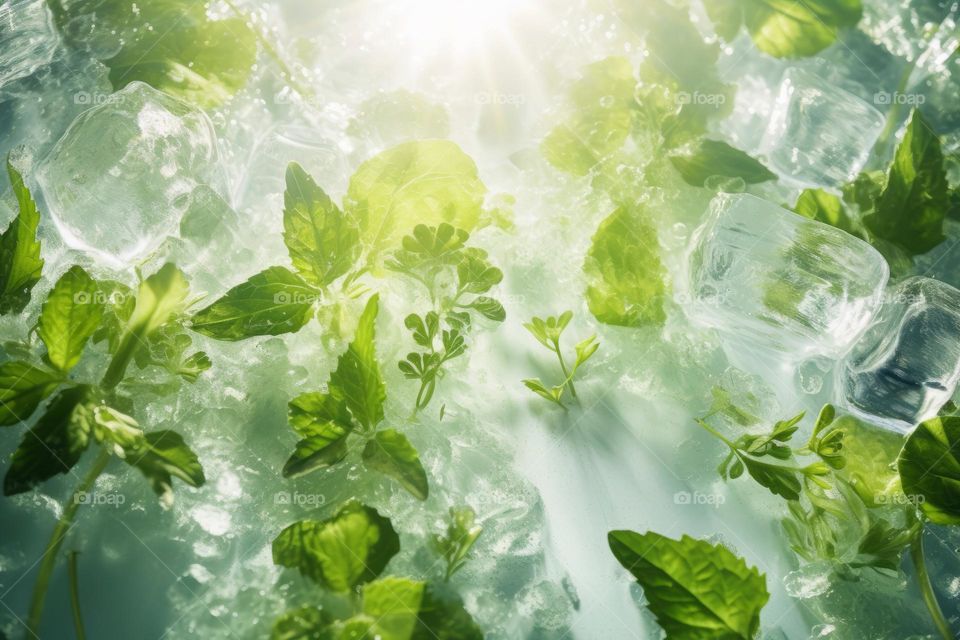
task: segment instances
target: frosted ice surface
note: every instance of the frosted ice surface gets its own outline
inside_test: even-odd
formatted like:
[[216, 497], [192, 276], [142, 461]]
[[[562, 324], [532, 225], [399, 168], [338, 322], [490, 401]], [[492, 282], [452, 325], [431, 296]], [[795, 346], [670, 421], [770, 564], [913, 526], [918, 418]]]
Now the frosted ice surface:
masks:
[[0, 88], [14, 80], [30, 75], [39, 68], [51, 62], [59, 42], [47, 4], [44, 0], [6, 0], [0, 4]]
[[815, 356], [838, 356], [847, 352], [868, 326], [879, 305], [889, 274], [887, 263], [873, 247], [841, 230], [806, 218], [752, 195], [723, 195], [714, 200], [708, 221], [696, 232], [690, 251], [688, 292], [690, 316], [698, 322], [717, 328], [725, 339], [777, 351], [799, 360]]
[[864, 166], [885, 122], [883, 115], [873, 106], [845, 90], [824, 81], [814, 74], [792, 67], [784, 73], [776, 100], [761, 145], [761, 154], [765, 156], [769, 166], [784, 181], [804, 186], [835, 186], [843, 184], [854, 178]]
[[200, 185], [221, 185], [216, 136], [208, 118], [200, 111], [143, 83], [135, 82], [97, 106], [79, 115], [42, 163], [37, 176], [49, 211], [66, 243], [72, 248], [87, 251], [110, 263], [122, 264], [141, 258], [159, 246], [167, 235], [174, 235], [189, 203], [189, 194]]
[[846, 406], [876, 422], [904, 431], [917, 423], [934, 416], [952, 396], [960, 378], [960, 291], [942, 282], [924, 277], [911, 277], [891, 289], [875, 321], [845, 361], [841, 377], [839, 394]]

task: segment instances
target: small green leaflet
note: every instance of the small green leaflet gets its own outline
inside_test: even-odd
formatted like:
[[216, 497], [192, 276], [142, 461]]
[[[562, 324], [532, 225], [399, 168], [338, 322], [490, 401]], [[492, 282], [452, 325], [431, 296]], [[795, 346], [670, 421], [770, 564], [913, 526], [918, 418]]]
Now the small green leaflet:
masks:
[[176, 316], [183, 312], [189, 291], [189, 285], [184, 275], [175, 265], [167, 263], [157, 272], [144, 280], [139, 289], [135, 306], [127, 326], [127, 332], [137, 334], [141, 337], [149, 336]]
[[392, 429], [377, 432], [374, 437], [367, 442], [362, 455], [364, 463], [368, 468], [378, 471], [397, 480], [402, 486], [419, 500], [426, 500], [428, 496], [428, 483], [426, 473], [420, 461], [418, 452], [403, 434]]
[[284, 216], [284, 238], [293, 264], [301, 276], [309, 283], [319, 287], [327, 286], [348, 272], [353, 266], [359, 255], [359, 231], [352, 220], [348, 220], [330, 198], [298, 164], [293, 163], [287, 168]]
[[98, 298], [99, 288], [96, 282], [79, 266], [73, 266], [57, 282], [43, 305], [38, 324], [38, 334], [47, 348], [47, 360], [59, 371], [67, 373], [78, 363], [87, 342], [99, 326], [104, 310], [104, 303]]
[[318, 298], [318, 293], [297, 275], [284, 267], [271, 267], [230, 290], [220, 299], [193, 316], [190, 325], [194, 331], [215, 339], [227, 341], [238, 341], [255, 336], [274, 335], [295, 332], [302, 328], [313, 315], [314, 304]]
[[44, 262], [40, 256], [40, 243], [37, 239], [37, 231], [40, 217], [36, 205], [21, 175], [8, 159], [7, 168], [13, 192], [18, 204], [19, 212], [17, 216], [0, 236], [0, 315], [22, 312], [29, 301], [32, 289], [40, 279]]
[[350, 430], [341, 423], [331, 421], [323, 424], [318, 428], [314, 429], [312, 434], [298, 442], [294, 452], [285, 464], [282, 473], [287, 478], [298, 477], [320, 469], [332, 466], [343, 460], [348, 453], [347, 440]]
[[594, 236], [583, 266], [588, 284], [586, 295], [590, 312], [600, 321], [606, 324], [631, 327], [662, 326], [666, 317], [663, 307], [666, 295], [665, 272], [661, 264], [655, 227], [647, 218], [642, 206], [638, 204], [634, 208], [620, 207], [601, 223]]
[[275, 564], [298, 569], [300, 573], [332, 591], [346, 592], [358, 585], [376, 579], [400, 548], [399, 538], [389, 519], [380, 515], [376, 510], [352, 499], [342, 506], [333, 517], [322, 521], [308, 520], [297, 522], [283, 530], [273, 543], [273, 557]]
[[832, 44], [837, 38], [839, 29], [856, 27], [861, 17], [862, 9], [860, 0], [808, 0], [801, 2], [790, 0], [704, 0], [705, 7], [718, 35], [728, 42], [735, 38], [741, 25], [745, 24], [757, 48], [766, 53], [778, 58], [792, 58], [812, 56]]
[[902, 140], [895, 153], [885, 187], [876, 202], [875, 210], [863, 219], [864, 224], [874, 236], [901, 247], [913, 255], [925, 253], [944, 241], [943, 224], [949, 207], [948, 188], [944, 159], [939, 139], [920, 112], [915, 110]]
[[148, 480], [164, 506], [169, 506], [172, 502], [172, 478], [176, 477], [192, 487], [201, 487], [205, 481], [204, 473], [196, 455], [176, 432], [164, 430], [144, 434], [125, 454], [125, 461], [140, 470]]
[[643, 588], [648, 607], [666, 633], [667, 640], [750, 640], [756, 636], [760, 622], [760, 611], [769, 599], [764, 576], [722, 545], [715, 545], [687, 536], [674, 540], [652, 532], [643, 534], [623, 530], [609, 532], [608, 542], [614, 556], [637, 580]]
[[938, 417], [920, 423], [906, 440], [897, 462], [904, 494], [920, 503], [920, 509], [934, 523], [944, 525], [960, 525], [960, 417]]
[[702, 188], [710, 177], [717, 176], [741, 179], [749, 185], [777, 179], [777, 176], [756, 159], [722, 141], [704, 139], [688, 148], [676, 151], [669, 156], [670, 161], [688, 184]]
[[866, 235], [860, 230], [859, 226], [849, 214], [842, 200], [838, 197], [821, 189], [806, 189], [800, 195], [794, 207], [795, 212], [805, 217], [822, 222], [843, 230], [862, 239]]
[[328, 640], [331, 635], [326, 633], [326, 628], [332, 621], [326, 611], [309, 606], [288, 611], [275, 620], [269, 640]]
[[378, 295], [374, 295], [370, 298], [361, 317], [353, 340], [346, 351], [339, 359], [337, 369], [330, 375], [330, 386], [336, 388], [350, 410], [353, 417], [364, 430], [371, 431], [383, 420], [386, 393], [376, 356], [375, 343], [376, 320], [379, 309]]
[[473, 509], [468, 506], [461, 507], [451, 507], [449, 511], [450, 520], [445, 535], [435, 534], [432, 540], [432, 545], [435, 551], [445, 559], [446, 565], [445, 579], [448, 580], [465, 565], [469, 553], [483, 531], [482, 527], [476, 524], [476, 515]]
[[10, 361], [0, 365], [0, 426], [12, 426], [28, 419], [45, 399], [64, 381], [62, 374], [21, 361]]

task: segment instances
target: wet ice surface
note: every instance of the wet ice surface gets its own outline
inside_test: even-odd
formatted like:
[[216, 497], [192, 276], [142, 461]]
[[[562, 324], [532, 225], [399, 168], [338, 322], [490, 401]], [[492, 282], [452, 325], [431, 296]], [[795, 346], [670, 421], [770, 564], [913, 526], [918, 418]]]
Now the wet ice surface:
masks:
[[9, 0], [0, 5], [0, 48], [4, 53], [3, 63], [0, 67], [0, 89], [10, 82], [29, 75], [52, 60], [59, 42], [59, 37], [54, 28], [53, 19], [46, 2], [42, 0]]
[[[730, 379], [760, 398], [755, 412], [768, 422], [818, 407], [835, 389], [822, 362], [760, 370], [764, 381], [734, 372], [716, 331], [691, 328], [681, 299], [671, 309], [663, 334], [596, 325], [583, 304], [580, 265], [592, 231], [611, 209], [584, 181], [569, 180], [548, 168], [536, 151], [569, 80], [580, 66], [612, 53], [641, 58], [637, 32], [611, 15], [571, 3], [543, 3], [552, 20], [518, 15], [510, 26], [524, 37], [486, 36], [484, 57], [455, 46], [456, 32], [433, 52], [421, 45], [431, 28], [386, 1], [324, 5], [304, 0], [269, 5], [263, 13], [279, 39], [304, 56], [317, 96], [291, 98], [266, 59], [253, 82], [234, 102], [208, 114], [219, 139], [221, 163], [212, 167], [212, 136], [198, 116], [168, 139], [134, 131], [131, 105], [104, 105], [99, 113], [113, 115], [110, 126], [90, 128], [97, 155], [70, 156], [65, 146], [46, 155], [81, 109], [73, 94], [103, 95], [103, 68], [60, 60], [4, 87], [0, 119], [12, 125], [4, 146], [27, 143], [48, 210], [73, 232], [75, 247], [93, 246], [114, 260], [122, 257], [121, 235], [185, 266], [197, 291], [214, 296], [265, 265], [286, 263], [279, 206], [286, 162], [300, 161], [336, 200], [343, 195], [350, 173], [367, 157], [406, 138], [448, 134], [475, 158], [490, 192], [516, 195], [516, 229], [475, 234], [507, 276], [501, 290], [509, 321], [479, 332], [469, 354], [443, 381], [433, 408], [447, 406], [442, 421], [434, 411], [403, 429], [420, 451], [432, 484], [430, 501], [421, 505], [387, 481], [350, 467], [289, 482], [278, 473], [295, 440], [285, 421], [287, 400], [322, 383], [344, 345], [313, 324], [300, 334], [233, 345], [201, 341], [215, 368], [174, 397], [152, 399], [137, 417], [151, 429], [177, 428], [198, 451], [209, 483], [196, 492], [177, 485], [174, 509], [164, 513], [141, 478], [117, 464], [96, 489], [125, 495], [124, 506], [83, 509], [69, 548], [79, 548], [88, 632], [91, 638], [262, 638], [284, 608], [312, 602], [318, 592], [271, 562], [269, 544], [294, 519], [326, 516], [332, 506], [355, 494], [393, 518], [405, 549], [388, 570], [401, 576], [436, 577], [435, 559], [425, 548], [451, 504], [471, 504], [485, 529], [468, 564], [453, 582], [490, 638], [654, 639], [661, 635], [637, 588], [607, 550], [606, 531], [619, 527], [720, 540], [766, 574], [772, 599], [761, 618], [766, 638], [897, 638], [929, 630], [917, 595], [906, 579], [873, 577], [856, 584], [825, 582], [817, 566], [799, 568], [778, 527], [784, 503], [747, 482], [719, 483], [715, 469], [723, 451], [691, 422], [709, 409], [711, 388]], [[723, 323], [754, 309], [750, 328], [777, 326], [777, 335], [815, 355], [841, 353], [862, 327], [867, 298], [882, 278], [874, 255], [845, 243], [861, 262], [842, 266], [796, 235], [812, 227], [766, 209], [778, 224], [766, 263], [748, 268], [738, 301]], [[571, 335], [598, 333], [602, 348], [579, 386], [582, 403], [565, 416], [532, 396], [518, 382], [549, 366], [519, 322], [569, 308], [576, 313]], [[59, 477], [34, 494], [0, 502], [0, 520], [16, 524], [0, 539], [0, 594], [14, 612], [26, 610], [36, 560], [74, 479]], [[678, 286], [690, 232], [706, 220], [709, 197], [678, 184], [678, 195], [652, 196], [665, 261]], [[403, 421], [413, 389], [393, 364], [408, 350], [401, 318], [424, 302], [399, 289], [385, 296], [378, 336], [394, 421]], [[737, 50], [723, 56], [732, 81], [755, 92], [752, 117], [736, 127], [751, 152], [758, 145], [787, 65], [753, 54], [747, 66]], [[841, 291], [820, 287], [812, 298], [780, 297], [778, 314], [764, 305], [764, 268], [799, 261], [805, 285], [823, 276], [845, 284]], [[417, 92], [449, 114], [397, 128], [382, 97], [397, 88]], [[957, 562], [950, 555], [960, 542], [945, 535], [931, 559], [940, 593], [956, 595]], [[46, 623], [50, 637], [71, 637], [63, 569], [55, 575]], [[876, 78], [839, 45], [824, 54], [861, 83], [857, 99], [869, 101]], [[863, 145], [844, 128], [843, 175], [861, 162]], [[60, 248], [50, 228], [50, 274], [81, 253]], [[0, 451], [7, 460], [20, 436], [11, 428], [0, 433]], [[128, 157], [126, 146], [101, 133], [128, 131], [140, 151]], [[796, 190], [772, 186], [765, 196], [772, 202], [793, 202]], [[135, 87], [144, 104], [169, 113], [172, 104]], [[22, 337], [24, 321], [0, 323], [4, 338]], [[0, 628], [15, 637], [16, 620], [3, 609]], [[897, 86], [886, 66], [877, 66], [887, 91]], [[117, 273], [95, 253], [99, 274]], [[117, 219], [122, 201], [139, 214]], [[227, 188], [219, 190], [213, 169], [227, 175]], [[948, 616], [956, 613], [956, 600], [943, 600]], [[943, 261], [940, 277], [959, 277]], [[840, 174], [811, 178], [829, 184]], [[172, 178], [155, 167], [177, 167]]]

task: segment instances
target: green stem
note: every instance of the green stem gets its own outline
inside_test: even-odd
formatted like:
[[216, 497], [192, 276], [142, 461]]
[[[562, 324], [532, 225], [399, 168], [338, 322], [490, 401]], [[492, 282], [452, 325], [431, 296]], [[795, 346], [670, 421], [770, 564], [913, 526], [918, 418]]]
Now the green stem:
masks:
[[923, 547], [923, 532], [921, 529], [910, 544], [910, 553], [916, 572], [916, 579], [926, 606], [943, 640], [953, 640], [955, 637], [937, 601], [927, 569], [925, 559]]
[[68, 568], [69, 586], [71, 606], [73, 617], [75, 632], [77, 640], [85, 640], [86, 637], [84, 629], [79, 597], [79, 587], [78, 566], [77, 559], [79, 555], [79, 551], [71, 551], [68, 557]]
[[39, 629], [46, 596], [59, 551], [67, 534], [72, 526], [75, 516], [81, 502], [77, 499], [78, 495], [88, 493], [106, 467], [110, 459], [109, 451], [104, 448], [100, 452], [94, 464], [71, 495], [45, 549], [32, 596], [26, 624], [28, 639], [39, 638]]
[[567, 385], [569, 388], [573, 397], [577, 399], [577, 395], [572, 377], [569, 373], [564, 360], [559, 346], [559, 342], [554, 341], [554, 350], [558, 358], [563, 375]]
[[126, 370], [140, 346], [141, 339], [139, 331], [130, 331], [124, 335], [116, 352], [113, 357], [101, 382], [101, 386], [106, 390], [112, 390], [123, 380]]
[[695, 419], [696, 423], [709, 433], [723, 442], [740, 458], [740, 454], [735, 444], [713, 428], [703, 419]]

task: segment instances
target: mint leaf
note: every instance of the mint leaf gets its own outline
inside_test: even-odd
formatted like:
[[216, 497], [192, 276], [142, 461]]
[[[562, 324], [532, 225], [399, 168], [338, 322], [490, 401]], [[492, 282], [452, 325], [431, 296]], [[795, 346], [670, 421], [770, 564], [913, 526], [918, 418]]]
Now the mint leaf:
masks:
[[65, 474], [76, 465], [83, 453], [89, 445], [92, 428], [92, 410], [87, 403], [91, 391], [89, 387], [79, 386], [64, 391], [57, 395], [35, 426], [26, 432], [20, 445], [11, 458], [11, 463], [4, 480], [4, 495], [9, 496], [25, 492], [58, 474]]
[[943, 224], [949, 207], [947, 181], [943, 155], [939, 139], [920, 112], [915, 110], [902, 140], [895, 153], [885, 187], [876, 202], [876, 209], [862, 220], [873, 235], [904, 249], [913, 255], [925, 253], [944, 241]]
[[367, 442], [362, 455], [364, 463], [368, 468], [375, 470], [395, 479], [409, 492], [419, 500], [427, 500], [429, 489], [426, 473], [420, 461], [418, 452], [403, 434], [393, 429], [378, 431], [372, 439]]
[[275, 620], [269, 640], [316, 640], [321, 639], [326, 640], [329, 636], [324, 634], [325, 629], [332, 621], [326, 611], [308, 606], [288, 611]]
[[800, 195], [794, 207], [794, 211], [803, 216], [838, 228], [863, 239], [864, 235], [856, 222], [846, 209], [843, 202], [840, 198], [821, 189], [806, 189]]
[[637, 580], [643, 588], [647, 605], [670, 640], [701, 640], [706, 638], [751, 640], [758, 632], [760, 621], [760, 611], [769, 599], [764, 576], [722, 545], [715, 545], [687, 536], [674, 540], [652, 532], [641, 534], [630, 531], [611, 531], [607, 537], [613, 555]]
[[283, 267], [270, 267], [230, 290], [221, 298], [192, 317], [190, 326], [196, 332], [218, 340], [237, 341], [256, 336], [277, 335], [299, 331], [310, 320], [318, 293], [296, 274]]
[[506, 318], [506, 311], [500, 302], [492, 298], [484, 296], [479, 296], [471, 302], [468, 307], [478, 312], [486, 318], [495, 322], [503, 322]]
[[327, 286], [348, 272], [353, 266], [359, 256], [359, 232], [352, 220], [348, 219], [298, 163], [291, 163], [287, 169], [284, 216], [284, 238], [294, 266], [307, 282], [319, 287]]
[[39, 221], [39, 213], [29, 190], [26, 186], [21, 175], [8, 159], [7, 168], [14, 196], [18, 202], [19, 212], [17, 216], [0, 236], [0, 315], [22, 312], [29, 301], [32, 289], [40, 279], [44, 262], [40, 256], [40, 243], [36, 238]]
[[359, 223], [362, 241], [369, 247], [373, 260], [382, 252], [398, 248], [404, 236], [412, 232], [418, 224], [436, 226], [444, 222], [468, 232], [474, 229], [480, 221], [486, 188], [479, 178], [476, 163], [454, 143], [442, 140], [425, 140], [404, 143], [386, 150], [362, 164], [351, 178], [344, 203], [345, 213]]
[[334, 591], [346, 592], [358, 585], [376, 579], [400, 548], [399, 538], [389, 519], [380, 515], [376, 510], [352, 499], [344, 504], [333, 517], [322, 521], [308, 520], [297, 522], [283, 530], [273, 543], [273, 557], [275, 564], [298, 569], [301, 574]]
[[167, 263], [159, 271], [145, 279], [140, 285], [135, 305], [126, 329], [128, 333], [136, 334], [144, 339], [182, 313], [186, 305], [189, 285], [183, 273], [175, 265]]
[[945, 525], [960, 525], [960, 417], [938, 417], [920, 423], [907, 439], [897, 461], [904, 493], [920, 502], [920, 509], [933, 523]]
[[375, 326], [379, 308], [378, 295], [374, 295], [369, 300], [361, 316], [355, 335], [346, 352], [340, 356], [336, 370], [331, 374], [329, 386], [343, 398], [353, 417], [365, 430], [372, 431], [383, 419], [386, 393], [375, 351]]
[[68, 372], [78, 363], [87, 342], [99, 326], [103, 314], [104, 304], [98, 298], [99, 286], [80, 266], [74, 266], [63, 275], [54, 286], [43, 306], [38, 323], [38, 334], [47, 348], [47, 359], [55, 368], [64, 373]]
[[346, 404], [342, 398], [330, 393], [312, 392], [295, 397], [289, 404], [288, 418], [290, 424], [297, 433], [306, 437], [325, 434], [329, 432], [329, 425], [334, 424], [345, 430], [352, 430], [351, 417]]
[[620, 207], [601, 223], [594, 236], [583, 267], [588, 283], [586, 295], [590, 312], [601, 322], [612, 325], [633, 327], [662, 326], [666, 317], [663, 307], [666, 294], [664, 271], [660, 259], [655, 227], [638, 204], [634, 209]]
[[[363, 590], [363, 614], [355, 617], [352, 622], [365, 629], [367, 635], [361, 637], [378, 638], [385, 640], [482, 640], [484, 635], [456, 595], [443, 593], [427, 583], [404, 578], [387, 577], [366, 585]], [[352, 621], [347, 621], [347, 629]]]
[[321, 429], [316, 429], [314, 433], [298, 442], [294, 452], [285, 464], [282, 473], [284, 477], [289, 478], [298, 477], [317, 470], [335, 465], [344, 459], [348, 453], [347, 438], [349, 431], [339, 424], [334, 422], [327, 422]]
[[199, 487], [204, 484], [205, 478], [203, 470], [196, 455], [183, 440], [182, 436], [175, 432], [167, 430], [145, 433], [143, 439], [126, 452], [125, 462], [139, 469], [150, 482], [153, 489], [160, 498], [163, 505], [169, 507], [172, 503], [172, 478], [175, 477], [192, 487]]
[[774, 494], [789, 500], [799, 500], [802, 486], [795, 469], [788, 467], [768, 463], [753, 459], [747, 456], [743, 456], [738, 459], [744, 464], [749, 475], [759, 484], [765, 487]]
[[724, 142], [706, 139], [687, 149], [673, 153], [669, 157], [670, 161], [689, 185], [702, 188], [710, 177], [717, 176], [741, 179], [749, 185], [777, 179], [777, 176], [756, 159]]
[[21, 361], [10, 361], [0, 365], [0, 426], [12, 426], [28, 419], [45, 399], [64, 381], [61, 374]]

